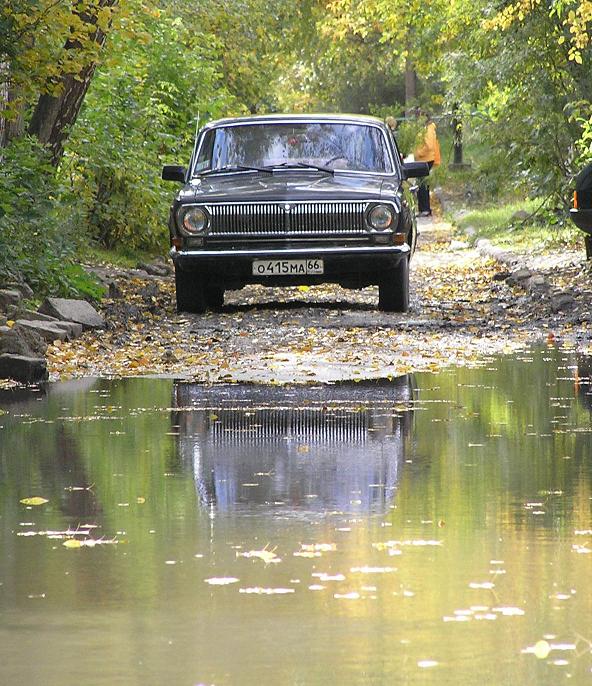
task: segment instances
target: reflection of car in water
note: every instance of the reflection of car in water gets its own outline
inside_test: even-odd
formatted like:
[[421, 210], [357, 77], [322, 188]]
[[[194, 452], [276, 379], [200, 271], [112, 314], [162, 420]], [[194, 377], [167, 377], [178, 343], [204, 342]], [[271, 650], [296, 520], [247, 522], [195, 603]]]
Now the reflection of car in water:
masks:
[[175, 384], [173, 425], [178, 426], [178, 448], [180, 461], [193, 470], [200, 501], [218, 511], [226, 511], [247, 506], [269, 505], [296, 510], [382, 511], [388, 508], [398, 481], [412, 427], [412, 381], [408, 375], [389, 383], [358, 384], [317, 387], [275, 387], [237, 386], [207, 388], [199, 384]]

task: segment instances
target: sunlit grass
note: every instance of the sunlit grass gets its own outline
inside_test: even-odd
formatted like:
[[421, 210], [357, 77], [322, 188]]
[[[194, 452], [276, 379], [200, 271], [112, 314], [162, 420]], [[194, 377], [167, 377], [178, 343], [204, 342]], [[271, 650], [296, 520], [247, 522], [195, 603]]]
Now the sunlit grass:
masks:
[[[541, 251], [557, 249], [583, 249], [583, 234], [568, 222], [552, 223], [545, 215], [537, 216], [541, 201], [523, 199], [518, 201], [478, 208], [453, 218], [454, 223], [466, 234], [471, 242], [484, 238], [499, 246], [518, 252]], [[515, 216], [520, 210], [529, 214], [523, 218]]]

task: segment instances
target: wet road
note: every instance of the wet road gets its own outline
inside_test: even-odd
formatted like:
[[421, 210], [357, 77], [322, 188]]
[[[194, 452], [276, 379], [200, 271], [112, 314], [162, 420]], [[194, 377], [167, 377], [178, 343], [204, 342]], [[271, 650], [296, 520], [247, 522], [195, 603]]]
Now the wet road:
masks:
[[53, 379], [87, 376], [127, 376], [157, 374], [209, 383], [250, 382], [273, 384], [388, 378], [412, 372], [440, 369], [452, 364], [474, 365], [482, 355], [518, 350], [538, 340], [544, 343], [549, 339], [581, 351], [592, 351], [592, 336], [589, 283], [582, 255], [574, 268], [549, 269], [558, 286], [585, 282], [572, 309], [553, 313], [549, 299], [504, 281], [505, 267], [471, 249], [466, 242], [455, 240], [451, 224], [420, 219], [420, 245], [411, 264], [411, 310], [405, 314], [379, 313], [377, 286], [351, 292], [332, 285], [296, 288], [269, 288], [254, 286], [226, 293], [223, 310], [202, 315], [176, 315], [172, 277], [139, 279], [129, 272], [107, 271], [107, 277], [116, 281], [118, 296], [102, 303], [109, 330], [87, 335], [75, 341], [54, 346], [49, 351], [49, 368]]
[[67, 685], [326, 684], [588, 684], [592, 675], [592, 589], [592, 393], [590, 360], [553, 347], [513, 356], [481, 358], [476, 367], [400, 376], [389, 382], [297, 387], [204, 386], [165, 379], [87, 380], [50, 385], [45, 392], [6, 391], [0, 401], [0, 683], [15, 686], [43, 683]]

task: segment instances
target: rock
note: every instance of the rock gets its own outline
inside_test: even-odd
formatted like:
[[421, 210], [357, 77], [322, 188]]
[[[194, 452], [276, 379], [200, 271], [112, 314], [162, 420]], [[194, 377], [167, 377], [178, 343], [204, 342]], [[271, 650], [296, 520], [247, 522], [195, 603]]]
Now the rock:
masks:
[[150, 275], [163, 277], [167, 276], [172, 272], [171, 268], [167, 264], [161, 263], [138, 263], [137, 267], [145, 272]]
[[525, 288], [525, 283], [533, 276], [532, 272], [528, 269], [522, 268], [511, 273], [509, 277], [507, 277], [506, 282], [510, 285], [518, 285]]
[[449, 247], [451, 251], [461, 250], [468, 249], [469, 245], [466, 241], [452, 240]]
[[48, 379], [47, 364], [44, 358], [33, 357], [15, 354], [0, 354], [0, 378], [5, 378], [13, 379], [22, 383], [39, 383]]
[[549, 287], [545, 279], [541, 274], [535, 274], [530, 277], [526, 283], [527, 290], [531, 292], [536, 291], [540, 291], [548, 289]]
[[46, 342], [51, 343], [56, 340], [64, 341], [68, 336], [68, 332], [64, 329], [59, 327], [51, 322], [24, 320], [20, 319], [15, 323], [15, 327], [18, 326], [18, 330], [21, 330], [25, 329], [34, 331], [40, 335]]
[[93, 329], [101, 329], [105, 328], [105, 321], [88, 301], [80, 300], [57, 298], [47, 298], [38, 310], [43, 313], [55, 317], [60, 320], [74, 322], [81, 324], [84, 330]]
[[0, 314], [0, 327], [4, 327], [6, 325], [7, 319], [5, 316], [1, 316]]
[[16, 282], [8, 284], [9, 288], [19, 291], [24, 299], [30, 299], [34, 297], [34, 292], [30, 286], [25, 282]]
[[44, 355], [47, 349], [47, 344], [38, 332], [27, 328], [22, 328], [16, 323], [13, 328], [5, 327], [0, 327], [0, 353], [8, 353], [27, 356], [39, 356]]
[[555, 313], [568, 310], [572, 308], [575, 303], [575, 299], [571, 294], [564, 292], [560, 292], [552, 295], [550, 304], [551, 310]]
[[20, 311], [20, 305], [13, 305], [11, 304], [6, 307], [5, 313], [8, 320], [15, 320], [17, 317]]
[[0, 289], [0, 311], [4, 311], [7, 312], [9, 307], [18, 307], [22, 298], [20, 291], [11, 289]]
[[525, 210], [519, 210], [510, 216], [510, 222], [512, 223], [519, 222], [523, 222], [527, 220], [531, 217], [531, 213]]
[[81, 324], [74, 322], [60, 321], [56, 320], [54, 326], [55, 326], [66, 331], [68, 340], [70, 340], [78, 337], [82, 334], [83, 328]]
[[115, 281], [111, 281], [108, 285], [108, 297], [111, 299], [120, 299], [124, 296], [122, 291]]
[[26, 309], [19, 312], [19, 319], [24, 320], [35, 321], [58, 322], [59, 320], [54, 317], [47, 315], [31, 310]]

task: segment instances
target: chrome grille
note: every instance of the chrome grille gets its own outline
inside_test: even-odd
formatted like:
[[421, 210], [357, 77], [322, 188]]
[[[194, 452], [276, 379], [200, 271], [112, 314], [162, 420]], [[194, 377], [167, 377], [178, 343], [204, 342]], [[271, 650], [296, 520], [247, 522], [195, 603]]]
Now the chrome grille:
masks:
[[321, 236], [368, 236], [365, 220], [365, 213], [368, 206], [368, 202], [330, 202], [302, 203], [261, 203], [215, 204], [208, 207], [211, 219], [210, 236], [221, 238], [238, 236], [275, 237], [283, 236], [298, 237]]

